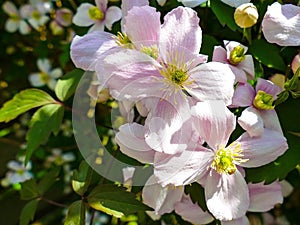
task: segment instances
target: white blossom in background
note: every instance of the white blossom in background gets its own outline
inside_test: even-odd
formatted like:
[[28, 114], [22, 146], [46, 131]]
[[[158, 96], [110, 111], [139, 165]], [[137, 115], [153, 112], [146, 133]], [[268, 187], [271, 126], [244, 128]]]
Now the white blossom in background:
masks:
[[7, 187], [14, 184], [21, 183], [32, 178], [33, 178], [33, 174], [30, 171], [32, 167], [31, 162], [28, 162], [26, 166], [24, 164], [24, 157], [21, 157], [17, 160], [19, 161], [13, 160], [8, 162], [7, 165], [7, 166], [9, 170], [6, 174], [5, 178], [1, 180], [1, 184], [3, 187]]
[[66, 163], [71, 162], [75, 160], [75, 155], [71, 152], [63, 153], [61, 149], [55, 148], [53, 149], [52, 150], [52, 155], [48, 156], [46, 159], [46, 164], [49, 168], [52, 164], [54, 164], [58, 166], [62, 165]]
[[32, 86], [36, 87], [40, 87], [46, 85], [52, 90], [55, 88], [57, 81], [56, 79], [63, 75], [63, 71], [59, 68], [52, 69], [51, 63], [50, 63], [49, 59], [38, 59], [37, 62], [37, 66], [40, 71], [40, 72], [33, 73], [29, 75], [29, 81]]
[[18, 10], [14, 3], [10, 1], [7, 1], [3, 3], [2, 7], [3, 11], [10, 17], [6, 20], [5, 25], [5, 30], [11, 33], [16, 32], [18, 29], [20, 33], [25, 35], [26, 34], [30, 33], [31, 29], [29, 25], [27, 24], [25, 20], [26, 18], [25, 8], [24, 7], [20, 7], [20, 10]]
[[98, 31], [103, 31], [105, 26], [106, 27], [110, 30], [112, 29], [112, 24], [121, 19], [122, 15], [122, 13], [121, 9], [115, 6], [110, 6], [112, 7], [107, 8], [107, 0], [95, 0], [95, 2], [96, 6], [89, 3], [82, 3], [77, 9], [77, 11], [73, 18], [73, 23], [78, 26], [87, 27], [93, 25], [90, 29], [89, 31], [100, 30]]

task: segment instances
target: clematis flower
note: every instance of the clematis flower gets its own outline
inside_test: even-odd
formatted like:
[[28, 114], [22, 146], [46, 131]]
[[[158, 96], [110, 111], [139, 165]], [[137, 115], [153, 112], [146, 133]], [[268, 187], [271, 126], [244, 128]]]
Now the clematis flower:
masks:
[[255, 76], [253, 59], [251, 55], [246, 55], [246, 53], [248, 49], [249, 48], [237, 42], [233, 41], [229, 41], [225, 40], [224, 45], [226, 49], [220, 46], [215, 46], [214, 48], [212, 60], [217, 62], [228, 63], [230, 66], [230, 68], [235, 75], [236, 77], [236, 82], [241, 82], [246, 84], [247, 80], [252, 80]]
[[46, 85], [51, 89], [54, 90], [55, 87], [57, 82], [56, 79], [60, 77], [63, 73], [61, 69], [59, 68], [52, 69], [51, 66], [49, 59], [38, 59], [37, 62], [37, 67], [39, 68], [40, 72], [36, 73], [33, 73], [29, 75], [29, 81], [33, 87], [38, 87]]
[[248, 132], [250, 136], [258, 136], [262, 134], [265, 127], [266, 128], [273, 129], [279, 132], [282, 132], [279, 120], [276, 112], [274, 109], [273, 101], [277, 99], [277, 95], [283, 90], [280, 87], [274, 84], [270, 81], [258, 77], [258, 80], [255, 89], [248, 83], [240, 84], [237, 87], [233, 99], [233, 106], [249, 107], [243, 111], [241, 115], [238, 119], [240, 126]]
[[265, 37], [267, 41], [271, 43], [275, 43], [281, 46], [300, 46], [300, 7], [290, 4], [281, 5], [279, 2], [275, 2], [270, 6], [268, 6], [267, 12], [266, 12], [262, 21], [262, 30]]
[[122, 15], [121, 9], [115, 6], [112, 6], [108, 8], [107, 7], [108, 0], [95, 0], [95, 2], [96, 6], [93, 5], [89, 3], [82, 3], [77, 9], [77, 11], [73, 18], [73, 22], [75, 25], [82, 26], [84, 27], [93, 25], [89, 30], [89, 32], [95, 30], [103, 31], [105, 25], [110, 31], [112, 28], [112, 24], [121, 19]]
[[9, 17], [5, 23], [5, 28], [7, 31], [12, 33], [18, 30], [22, 34], [26, 34], [30, 33], [31, 30], [29, 25], [27, 24], [25, 20], [26, 18], [24, 10], [26, 8], [22, 7], [21, 6], [20, 10], [17, 9], [13, 2], [7, 1], [3, 3], [2, 7], [5, 13], [8, 14]]
[[31, 162], [27, 163], [26, 167], [25, 165], [24, 167], [24, 159], [26, 159], [22, 157], [17, 160], [19, 161], [13, 160], [8, 162], [7, 165], [7, 167], [11, 170], [9, 171], [8, 171], [5, 178], [1, 180], [1, 185], [5, 187], [18, 183], [21, 183], [32, 178], [33, 178], [33, 174], [30, 171], [32, 167]]
[[204, 187], [207, 206], [210, 212], [218, 219], [226, 221], [240, 218], [244, 216], [250, 205], [249, 189], [244, 178], [242, 167], [256, 167], [264, 165], [274, 160], [285, 152], [288, 147], [286, 140], [282, 133], [266, 128], [260, 137], [252, 137], [246, 132], [241, 135], [238, 139], [228, 144], [229, 137], [235, 128], [235, 117], [225, 106], [224, 101], [208, 101], [206, 102], [198, 102], [191, 110], [193, 117], [195, 126], [208, 147], [202, 146], [202, 143], [193, 147], [188, 147], [183, 151], [172, 155], [156, 152], [154, 158], [154, 173], [159, 184], [163, 186], [171, 184], [176, 185], [185, 185], [197, 181]]
[[73, 14], [71, 10], [67, 8], [59, 8], [61, 9], [57, 9], [55, 13], [55, 20], [51, 21], [50, 26], [50, 28], [53, 34], [55, 35], [59, 35], [63, 33], [64, 31], [64, 27], [70, 26], [72, 22], [72, 20]]

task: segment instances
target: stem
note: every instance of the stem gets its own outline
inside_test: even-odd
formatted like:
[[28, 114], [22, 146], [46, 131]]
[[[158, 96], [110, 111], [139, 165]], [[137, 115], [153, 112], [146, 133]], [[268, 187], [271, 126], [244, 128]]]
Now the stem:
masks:
[[243, 31], [243, 36], [245, 37], [249, 44], [250, 46], [252, 43], [252, 41], [251, 28], [244, 28]]
[[45, 198], [43, 197], [44, 196], [40, 197], [40, 199], [52, 205], [53, 205], [64, 208], [68, 208], [68, 206], [64, 204], [59, 203], [49, 199]]
[[91, 213], [90, 225], [93, 225], [93, 221], [95, 216], [95, 210], [93, 209]]
[[12, 145], [19, 147], [21, 146], [21, 143], [18, 142], [14, 140], [7, 138], [0, 138], [0, 142]]
[[69, 0], [70, 3], [72, 7], [76, 10], [77, 8], [77, 6], [75, 2], [73, 1], [75, 0]]

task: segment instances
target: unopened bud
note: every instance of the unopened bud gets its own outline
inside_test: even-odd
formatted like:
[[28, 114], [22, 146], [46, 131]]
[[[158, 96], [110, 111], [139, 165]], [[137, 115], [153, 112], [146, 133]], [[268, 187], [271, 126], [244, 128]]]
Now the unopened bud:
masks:
[[241, 5], [235, 10], [234, 17], [235, 21], [238, 26], [242, 28], [247, 28], [251, 27], [256, 24], [258, 17], [259, 17], [257, 9], [252, 3], [246, 3]]

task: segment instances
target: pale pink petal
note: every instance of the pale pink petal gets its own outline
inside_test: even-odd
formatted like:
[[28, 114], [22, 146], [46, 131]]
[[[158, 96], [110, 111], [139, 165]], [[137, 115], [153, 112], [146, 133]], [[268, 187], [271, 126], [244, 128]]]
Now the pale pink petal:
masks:
[[245, 59], [237, 65], [237, 67], [246, 72], [247, 76], [247, 79], [250, 80], [254, 79], [255, 73], [254, 68], [254, 64], [253, 59], [251, 55], [245, 55]]
[[238, 120], [239, 125], [245, 130], [246, 130], [250, 137], [256, 136], [260, 136], [263, 134], [264, 130], [264, 122], [261, 116], [261, 115], [260, 111], [259, 111], [253, 107], [247, 107], [242, 113]]
[[102, 84], [106, 83], [110, 89], [113, 97], [119, 100], [127, 100], [136, 101], [146, 97], [163, 97], [165, 93], [164, 82], [161, 81], [165, 78], [159, 74], [158, 68], [161, 67], [154, 59], [147, 55], [135, 50], [125, 49], [108, 55], [104, 60], [99, 62], [96, 66], [97, 75]]
[[[299, 67], [300, 69], [300, 53], [298, 53], [294, 58], [291, 64], [291, 67], [294, 74], [296, 74], [296, 73], [298, 69]], [[300, 73], [297, 75], [300, 76]]]
[[88, 33], [94, 32], [97, 31], [104, 31], [105, 25], [105, 24], [104, 20], [99, 20], [95, 22], [94, 25], [89, 28]]
[[157, 178], [158, 182], [163, 186], [170, 184], [177, 186], [189, 184], [201, 178], [206, 175], [207, 169], [210, 165], [212, 161], [214, 156], [213, 152], [201, 146], [199, 149], [186, 150], [180, 153], [172, 155], [168, 155], [164, 153], [156, 153], [154, 161], [154, 174]]
[[227, 51], [221, 46], [215, 46], [214, 49], [212, 59], [212, 61], [224, 63], [228, 63], [227, 56]]
[[264, 35], [268, 42], [277, 44], [281, 46], [300, 46], [300, 7], [295, 5], [289, 4], [282, 5], [278, 2], [274, 2], [270, 7], [269, 5], [267, 11], [265, 14], [262, 23], [262, 30]]
[[31, 16], [34, 10], [35, 10], [33, 6], [29, 4], [24, 4], [26, 5], [22, 5], [20, 8], [20, 12], [21, 18], [26, 19], [32, 18], [31, 17]]
[[228, 60], [231, 52], [232, 51], [233, 51], [235, 47], [239, 46], [243, 48], [244, 49], [244, 53], [246, 53], [248, 51], [248, 47], [245, 47], [247, 46], [241, 44], [241, 43], [234, 41], [232, 41], [224, 40], [224, 44], [227, 51], [227, 56]]
[[243, 217], [236, 219], [234, 219], [230, 221], [221, 221], [221, 225], [250, 225], [250, 223], [247, 217], [248, 216], [243, 216]]
[[89, 15], [89, 9], [95, 6], [89, 3], [82, 3], [77, 9], [77, 11], [72, 20], [73, 23], [78, 26], [89, 26], [95, 23], [95, 19], [94, 21]]
[[235, 77], [230, 68], [229, 65], [217, 62], [210, 62], [208, 63], [202, 64], [189, 71], [190, 75], [189, 80], [186, 82], [189, 84], [184, 86], [189, 94], [201, 101], [210, 100], [223, 100], [226, 105], [230, 105], [234, 91], [233, 85], [235, 81]]
[[199, 134], [207, 143], [212, 149], [218, 149], [220, 145], [226, 146], [226, 145], [231, 134], [235, 128], [236, 122], [234, 114], [229, 111], [225, 105], [223, 101], [206, 101], [204, 102], [199, 102], [191, 108], [191, 113], [194, 117], [195, 128], [198, 130]]
[[249, 193], [248, 188], [246, 182], [241, 174], [238, 170], [234, 173], [230, 175], [225, 174], [219, 175], [216, 171], [212, 170], [206, 181], [205, 188], [204, 186], [207, 206], [209, 210], [217, 219], [224, 220], [230, 220], [239, 218], [244, 216], [249, 206]]
[[293, 192], [294, 188], [287, 180], [283, 180], [278, 183], [282, 186], [281, 187], [283, 197], [287, 197]]
[[271, 210], [276, 204], [284, 202], [283, 201], [283, 196], [281, 191], [281, 187], [279, 183], [280, 182], [274, 182], [265, 186], [263, 182], [260, 183], [256, 183], [256, 184], [249, 183], [248, 185], [250, 197], [250, 205], [248, 211], [253, 212], [265, 212]]
[[149, 5], [149, 1], [147, 0], [122, 0], [121, 6], [122, 12], [121, 29], [124, 32], [126, 32], [124, 25], [125, 23], [125, 19], [127, 15], [129, 10], [133, 8], [135, 6], [144, 6]]
[[256, 91], [262, 90], [263, 91], [267, 93], [272, 95], [274, 99], [277, 99], [277, 96], [282, 90], [279, 86], [273, 83], [272, 81], [263, 79], [262, 78], [258, 78], [256, 86]]
[[180, 54], [183, 48], [192, 53], [197, 54], [199, 53], [202, 41], [202, 31], [199, 25], [199, 19], [196, 12], [190, 8], [178, 7], [177, 8], [168, 13], [164, 18], [164, 22], [161, 29], [160, 42], [164, 49], [168, 52], [172, 53], [176, 52]]
[[125, 29], [130, 40], [137, 46], [143, 45], [146, 46], [157, 45], [158, 43], [160, 31], [161, 22], [160, 21], [160, 13], [156, 11], [156, 9], [152, 7], [148, 6], [142, 6], [140, 7], [133, 7], [128, 13], [126, 17]]
[[99, 57], [105, 52], [109, 49], [117, 46], [113, 38], [112, 34], [106, 32], [102, 32], [98, 31], [99, 32], [92, 32], [85, 35], [81, 37], [79, 36], [75, 36], [71, 44], [71, 58], [76, 67], [86, 70], [95, 71], [95, 65]]
[[256, 94], [254, 89], [250, 84], [246, 83], [239, 83], [236, 88], [232, 99], [232, 103], [231, 107], [244, 107], [251, 106]]
[[44, 85], [46, 84], [44, 80], [41, 79], [41, 77], [40, 73], [32, 73], [34, 74], [30, 74], [28, 78], [31, 85], [35, 87], [39, 87]]
[[282, 134], [283, 134], [281, 126], [279, 119], [275, 110], [263, 110], [265, 111], [261, 111], [260, 115], [263, 120], [264, 124], [264, 127], [270, 129], [270, 130], [274, 130], [280, 132]]
[[108, 8], [105, 15], [105, 26], [110, 30], [112, 29], [112, 25], [116, 22], [122, 18], [122, 12], [120, 8], [115, 6], [112, 6]]
[[58, 78], [62, 76], [63, 74], [63, 72], [61, 68], [56, 68], [52, 70], [49, 74], [50, 77], [54, 78]]
[[30, 26], [23, 20], [20, 21], [19, 29], [20, 33], [24, 35], [29, 34], [31, 30]]
[[7, 1], [2, 4], [2, 8], [4, 12], [11, 16], [16, 15], [18, 15], [19, 14], [17, 9], [13, 2], [9, 1]]
[[181, 201], [175, 204], [175, 212], [179, 215], [185, 220], [194, 224], [206, 224], [212, 222], [214, 219], [209, 213], [208, 211], [204, 212], [199, 206], [197, 203], [193, 203], [189, 196], [185, 195], [184, 195], [181, 200]]
[[132, 124], [125, 124], [120, 127], [118, 132], [115, 137], [116, 141], [120, 147], [120, 150], [125, 154], [143, 163], [153, 163], [154, 158], [154, 154], [155, 152], [149, 147], [145, 141], [144, 135], [145, 133], [145, 128], [141, 125], [134, 123]]
[[107, 8], [108, 0], [95, 0], [95, 2], [96, 6], [104, 12], [105, 12]]
[[249, 134], [245, 133], [240, 136], [236, 141], [241, 144], [242, 153], [244, 159], [248, 159], [248, 161], [241, 164], [244, 167], [258, 167], [264, 165], [273, 161], [285, 152], [288, 148], [288, 146], [285, 137], [279, 132], [267, 129], [264, 129], [263, 134], [259, 137], [255, 137], [251, 138]]
[[182, 196], [184, 192], [184, 187], [170, 187], [172, 186], [163, 187], [157, 183], [156, 178], [152, 175], [148, 180], [145, 185], [142, 192], [143, 203], [153, 208], [156, 215], [162, 215], [165, 213], [169, 213], [173, 211], [174, 209], [174, 205], [181, 200]]

